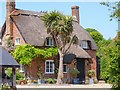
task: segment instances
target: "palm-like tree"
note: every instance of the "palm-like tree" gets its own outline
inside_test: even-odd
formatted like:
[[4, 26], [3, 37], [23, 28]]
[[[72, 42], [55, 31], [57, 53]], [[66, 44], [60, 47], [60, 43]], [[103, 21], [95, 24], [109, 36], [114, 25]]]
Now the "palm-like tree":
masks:
[[42, 16], [41, 18], [44, 22], [46, 27], [47, 27], [47, 33], [51, 34], [55, 43], [55, 45], [58, 49], [59, 54], [60, 58], [59, 63], [59, 68], [58, 73], [57, 84], [61, 84], [63, 83], [62, 78], [63, 80], [63, 57], [67, 52], [69, 49], [71, 45], [72, 44], [73, 44], [77, 43], [78, 39], [77, 39], [76, 35], [72, 35], [73, 29], [73, 18], [70, 16], [66, 16], [57, 11], [54, 11], [47, 13]]

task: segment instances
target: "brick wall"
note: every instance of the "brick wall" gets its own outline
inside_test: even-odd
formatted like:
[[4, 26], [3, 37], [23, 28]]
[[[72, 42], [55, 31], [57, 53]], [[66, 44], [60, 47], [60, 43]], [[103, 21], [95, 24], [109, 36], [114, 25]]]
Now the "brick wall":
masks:
[[15, 45], [15, 42], [16, 38], [20, 38], [20, 44], [22, 45], [26, 44], [19, 31], [14, 22], [13, 25], [13, 41]]
[[89, 53], [88, 54], [92, 57], [92, 62], [93, 62], [90, 67], [91, 69], [95, 70], [95, 78], [96, 76], [96, 68], [97, 68], [96, 64], [97, 66], [96, 61], [96, 51], [94, 50], [87, 50], [85, 51]]

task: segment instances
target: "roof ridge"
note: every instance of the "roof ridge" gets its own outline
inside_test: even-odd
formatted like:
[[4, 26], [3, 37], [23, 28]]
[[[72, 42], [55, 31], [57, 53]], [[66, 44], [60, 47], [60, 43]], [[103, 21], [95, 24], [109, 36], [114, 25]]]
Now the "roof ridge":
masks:
[[46, 11], [39, 11], [41, 12], [27, 10], [17, 9], [15, 9], [11, 14], [11, 16], [16, 16], [20, 15], [31, 16], [37, 17], [44, 16], [42, 15], [48, 12]]
[[41, 12], [37, 11], [33, 11], [29, 10], [19, 9], [16, 8], [16, 10], [27, 11], [37, 13], [47, 13], [47, 11], [39, 11]]

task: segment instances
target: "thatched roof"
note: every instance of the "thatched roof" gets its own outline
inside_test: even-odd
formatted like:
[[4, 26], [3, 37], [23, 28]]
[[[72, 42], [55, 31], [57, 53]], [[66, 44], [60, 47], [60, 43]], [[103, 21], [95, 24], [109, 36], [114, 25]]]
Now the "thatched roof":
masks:
[[[43, 46], [45, 42], [46, 37], [47, 37], [51, 36], [46, 32], [46, 28], [43, 21], [39, 18], [46, 12], [36, 12], [24, 10], [15, 9], [17, 10], [15, 10], [11, 13], [11, 17], [13, 21], [17, 27], [25, 42], [28, 44], [36, 46]], [[79, 44], [80, 44], [82, 40], [86, 40], [91, 41], [91, 49], [93, 50], [97, 50], [97, 47], [94, 41], [87, 31], [83, 28], [75, 21], [74, 20], [73, 25], [74, 29], [73, 34], [76, 34], [79, 40]], [[77, 46], [72, 46], [70, 50], [70, 52], [75, 53], [76, 57], [83, 58], [90, 58], [90, 56], [86, 53], [88, 52], [84, 51], [79, 45]], [[2, 31], [2, 35], [1, 33], [2, 37], [5, 30], [5, 25], [4, 25]]]
[[[70, 50], [69, 48], [68, 52], [64, 57], [64, 63], [71, 63], [73, 59], [74, 60], [76, 58], [83, 58], [90, 59], [91, 57], [89, 54], [78, 45], [71, 45]], [[67, 48], [67, 47], [66, 46], [66, 48]]]
[[[43, 46], [43, 44], [45, 40], [45, 38], [49, 36], [46, 32], [46, 26], [45, 28], [44, 23], [39, 17], [43, 15], [45, 13], [43, 12], [37, 12], [22, 10], [15, 10], [11, 15], [13, 19], [13, 20], [17, 26], [24, 39], [26, 42], [26, 43], [37, 46]], [[91, 41], [91, 45], [93, 50], [97, 50], [97, 47], [94, 41], [87, 31], [75, 21], [74, 21], [73, 25], [74, 29], [74, 32], [72, 33], [76, 34], [79, 39], [79, 43], [83, 40], [87, 40]]]
[[10, 54], [10, 53], [1, 46], [0, 47], [0, 66], [5, 67], [19, 67], [19, 65], [16, 61]]
[[38, 12], [34, 12], [22, 10], [17, 10], [12, 14], [12, 18], [14, 22], [18, 28], [18, 29], [20, 32], [23, 38], [27, 44], [38, 46], [43, 46], [44, 42], [46, 38], [47, 37], [49, 36], [46, 31], [46, 29], [44, 25], [44, 23], [39, 17], [44, 13]]
[[97, 47], [93, 39], [90, 35], [86, 30], [83, 30], [85, 29], [76, 22], [73, 23], [74, 30], [73, 34], [74, 32], [75, 36], [76, 34], [79, 40], [79, 42], [80, 44], [82, 40], [91, 41], [91, 49], [96, 50], [97, 50]]

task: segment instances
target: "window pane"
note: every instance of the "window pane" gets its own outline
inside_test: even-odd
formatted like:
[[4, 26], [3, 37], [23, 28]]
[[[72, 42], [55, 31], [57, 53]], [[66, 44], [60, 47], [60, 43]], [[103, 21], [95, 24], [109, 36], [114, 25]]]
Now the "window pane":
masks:
[[46, 72], [49, 72], [49, 68], [46, 68]]
[[86, 41], [82, 41], [81, 46], [82, 48], [87, 49], [88, 47], [88, 42]]
[[67, 65], [63, 65], [63, 72], [67, 72]]
[[53, 72], [53, 68], [52, 69], [51, 67], [50, 72]]
[[49, 38], [47, 38], [46, 44], [49, 45]]
[[49, 44], [52, 46], [53, 45], [53, 41], [50, 37], [50, 41]]
[[52, 46], [53, 44], [53, 39], [51, 38], [47, 38], [46, 41], [46, 45], [48, 46]]
[[15, 43], [16, 45], [20, 44], [20, 38], [16, 38]]

